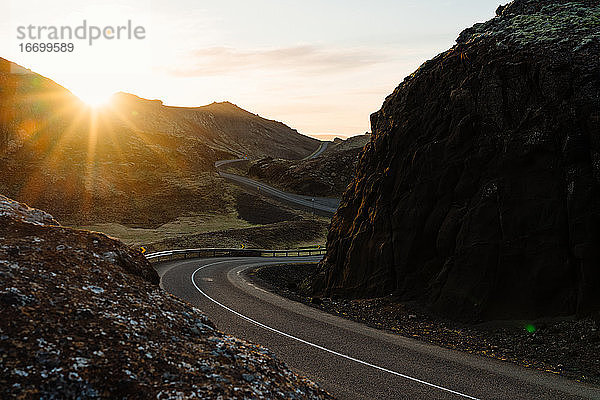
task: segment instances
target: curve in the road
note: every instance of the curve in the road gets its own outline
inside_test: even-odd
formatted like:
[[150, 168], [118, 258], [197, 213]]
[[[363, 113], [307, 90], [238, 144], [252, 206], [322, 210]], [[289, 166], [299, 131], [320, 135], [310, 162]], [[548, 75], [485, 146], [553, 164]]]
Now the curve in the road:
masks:
[[312, 197], [294, 194], [282, 191], [264, 183], [245, 177], [219, 171], [220, 176], [228, 180], [254, 190], [256, 190], [270, 197], [289, 203], [300, 206], [308, 210], [313, 210], [322, 212], [329, 215], [333, 215], [336, 212], [339, 201], [334, 199], [316, 197]]
[[[339, 205], [339, 200], [330, 198], [305, 196], [282, 191], [264, 183], [239, 175], [223, 172], [218, 169], [223, 166], [229, 164], [248, 160], [246, 159], [232, 159], [230, 160], [222, 160], [216, 161], [214, 165], [218, 173], [221, 177], [246, 188], [259, 191], [263, 194], [275, 199], [285, 202], [289, 204], [302, 207], [304, 209], [330, 216], [335, 213]], [[317, 157], [325, 151], [329, 142], [323, 142], [317, 150], [305, 159], [309, 159]]]
[[283, 298], [251, 284], [241, 276], [242, 270], [258, 265], [305, 261], [307, 258], [229, 258], [179, 261], [164, 264], [159, 268], [163, 288], [201, 308], [222, 329], [241, 338], [264, 345], [277, 353], [279, 357], [296, 370], [318, 382], [327, 390], [341, 399], [388, 399], [392, 398], [447, 399], [465, 398], [478, 399], [573, 399], [600, 398], [600, 388], [583, 384], [509, 363], [442, 348], [370, 328], [364, 325], [340, 318]]
[[329, 144], [329, 142], [322, 142], [317, 150], [308, 156], [301, 160], [307, 160], [315, 158], [321, 155], [327, 148]]
[[234, 163], [244, 161], [249, 161], [246, 159], [230, 159], [228, 160], [219, 160], [214, 163], [215, 168], [217, 168], [217, 169], [224, 165], [231, 164], [229, 163]]
[[480, 400], [480, 399], [428, 382], [382, 367], [324, 347], [302, 339], [259, 322], [232, 309], [211, 297], [202, 290], [195, 282], [194, 277], [197, 272], [205, 268], [227, 262], [228, 261], [218, 261], [200, 267], [193, 272], [191, 276], [191, 282], [198, 291], [209, 300], [240, 318], [241, 318], [260, 327], [312, 347], [357, 363], [388, 373], [443, 391], [458, 395], [458, 396], [474, 400]]

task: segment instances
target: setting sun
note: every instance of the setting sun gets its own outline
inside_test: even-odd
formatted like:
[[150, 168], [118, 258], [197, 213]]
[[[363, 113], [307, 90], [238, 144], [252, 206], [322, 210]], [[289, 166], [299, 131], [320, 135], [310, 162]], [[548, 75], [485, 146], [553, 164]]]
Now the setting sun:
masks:
[[78, 98], [89, 106], [95, 108], [101, 107], [105, 105], [109, 102], [111, 95], [110, 93], [105, 93], [93, 90], [88, 90], [79, 92], [75, 92]]

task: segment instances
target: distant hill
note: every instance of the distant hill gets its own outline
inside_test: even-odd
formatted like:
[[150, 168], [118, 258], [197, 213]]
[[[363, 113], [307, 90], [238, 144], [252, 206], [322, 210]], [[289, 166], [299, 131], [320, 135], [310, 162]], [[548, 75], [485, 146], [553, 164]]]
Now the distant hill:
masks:
[[114, 96], [110, 105], [98, 110], [89, 108], [70, 92], [53, 81], [6, 60], [0, 58], [0, 193], [49, 211], [67, 224], [87, 224], [97, 222], [117, 222], [132, 226], [154, 226], [168, 221], [187, 212], [218, 211], [228, 207], [231, 200], [218, 185], [223, 183], [214, 176], [214, 160], [247, 156], [254, 158], [266, 156], [301, 159], [318, 148], [318, 141], [300, 134], [282, 123], [261, 118], [230, 103], [214, 103], [205, 107], [185, 108], [164, 106], [160, 100], [146, 100], [130, 94], [120, 93]]
[[332, 141], [338, 138], [343, 140], [349, 137], [347, 134], [338, 134], [324, 133], [322, 134], [310, 134], [311, 137], [316, 138], [323, 141]]
[[254, 158], [264, 156], [269, 156], [290, 159], [300, 159], [318, 148], [318, 140], [300, 134], [295, 130], [278, 121], [268, 120], [245, 110], [229, 102], [213, 103], [209, 105], [194, 108], [164, 106], [160, 100], [147, 100], [128, 93], [118, 93], [113, 96], [112, 108], [120, 111], [121, 114], [112, 114], [113, 118], [122, 119], [122, 113], [127, 112], [128, 122], [145, 131], [155, 130], [174, 135], [184, 135], [202, 139], [211, 148], [238, 156], [246, 155]]

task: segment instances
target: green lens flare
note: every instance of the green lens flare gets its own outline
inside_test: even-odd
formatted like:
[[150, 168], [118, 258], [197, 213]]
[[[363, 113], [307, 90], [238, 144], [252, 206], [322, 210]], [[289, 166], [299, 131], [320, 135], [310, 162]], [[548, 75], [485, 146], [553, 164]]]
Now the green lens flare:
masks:
[[527, 324], [525, 327], [525, 330], [526, 328], [527, 332], [532, 333], [536, 332], [536, 328], [535, 326], [531, 324]]

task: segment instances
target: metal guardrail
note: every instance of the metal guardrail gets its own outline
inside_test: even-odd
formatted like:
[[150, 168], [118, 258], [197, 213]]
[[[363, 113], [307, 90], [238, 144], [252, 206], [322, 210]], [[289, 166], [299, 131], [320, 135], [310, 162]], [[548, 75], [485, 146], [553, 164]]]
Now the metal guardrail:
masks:
[[283, 250], [250, 249], [216, 248], [200, 248], [197, 249], [170, 250], [152, 253], [145, 255], [148, 261], [157, 263], [167, 261], [179, 259], [198, 258], [227, 257], [298, 257], [320, 255], [325, 255], [327, 249], [323, 248], [303, 248]]

